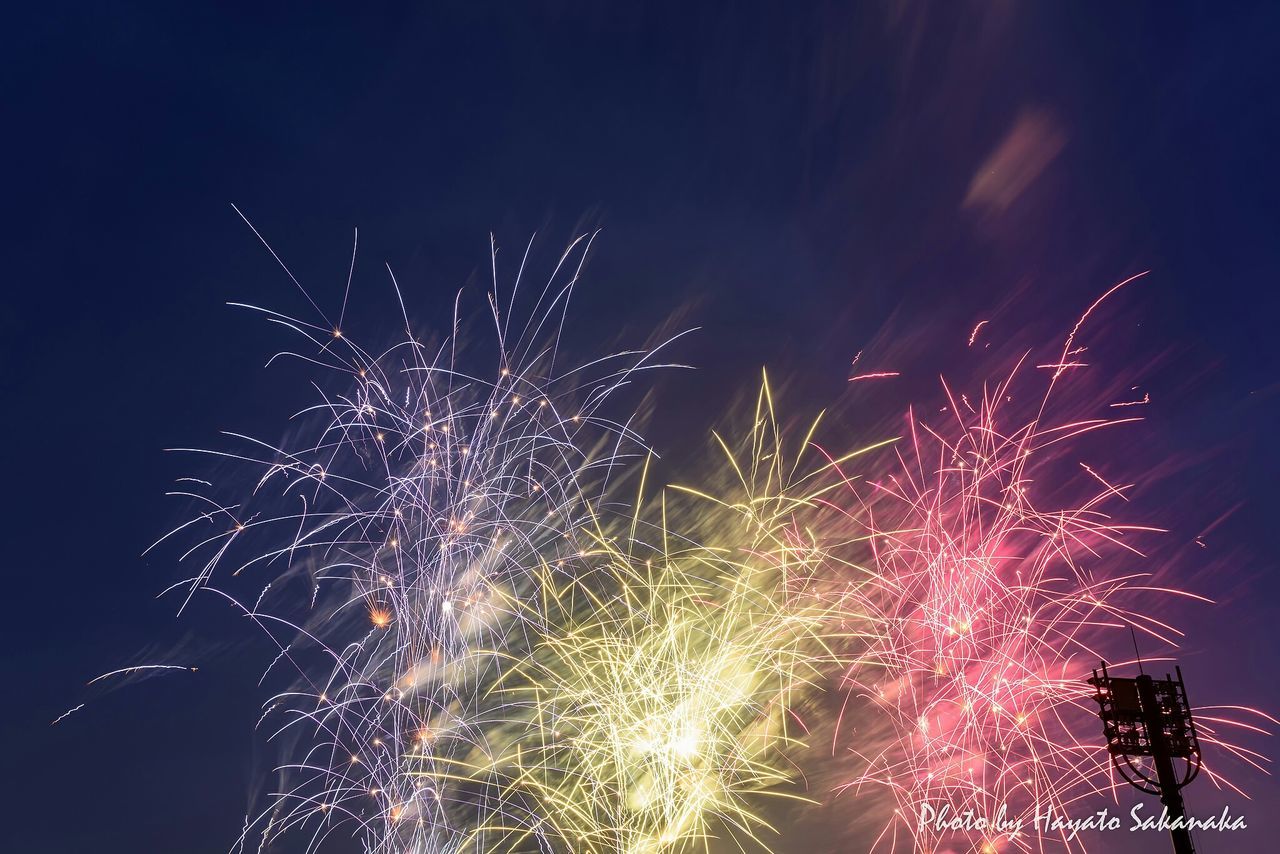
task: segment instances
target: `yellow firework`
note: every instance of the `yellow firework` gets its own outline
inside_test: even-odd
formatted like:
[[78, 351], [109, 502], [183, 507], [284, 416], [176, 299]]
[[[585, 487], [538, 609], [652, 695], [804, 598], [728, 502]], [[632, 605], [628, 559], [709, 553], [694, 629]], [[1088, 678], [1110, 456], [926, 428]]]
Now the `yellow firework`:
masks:
[[719, 494], [676, 487], [665, 492], [650, 514], [638, 498], [630, 518], [609, 520], [600, 513], [574, 560], [542, 564], [537, 585], [540, 601], [512, 598], [511, 607], [528, 615], [520, 624], [538, 632], [524, 655], [514, 655], [492, 696], [510, 736], [497, 751], [477, 750], [458, 775], [499, 782], [502, 822], [476, 831], [514, 850], [533, 841], [573, 851], [648, 852], [707, 846], [715, 836], [760, 844], [768, 825], [759, 810], [764, 797], [804, 798], [793, 786], [788, 754], [805, 732], [796, 705], [833, 659], [826, 644], [840, 632], [817, 578], [831, 573], [831, 554], [802, 521], [818, 496], [806, 487], [829, 460], [806, 472], [801, 466], [812, 430], [789, 456], [766, 383], [758, 397], [753, 425], [738, 451], [717, 436], [731, 477]]

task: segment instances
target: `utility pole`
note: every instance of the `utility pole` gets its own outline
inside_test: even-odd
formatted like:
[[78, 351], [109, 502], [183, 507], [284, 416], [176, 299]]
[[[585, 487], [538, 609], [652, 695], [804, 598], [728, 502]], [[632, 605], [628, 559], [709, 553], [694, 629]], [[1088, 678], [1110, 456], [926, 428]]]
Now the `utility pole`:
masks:
[[[1111, 677], [1104, 660], [1088, 681], [1094, 688], [1109, 754], [1117, 771], [1126, 782], [1143, 792], [1159, 796], [1168, 819], [1175, 854], [1196, 854], [1189, 831], [1185, 826], [1186, 816], [1181, 790], [1197, 776], [1201, 767], [1201, 753], [1180, 668], [1176, 667], [1177, 679], [1167, 674], [1164, 680], [1156, 680], [1143, 672], [1135, 678]], [[1182, 760], [1183, 767], [1179, 773], [1174, 760]], [[1147, 767], [1148, 757], [1154, 769]]]

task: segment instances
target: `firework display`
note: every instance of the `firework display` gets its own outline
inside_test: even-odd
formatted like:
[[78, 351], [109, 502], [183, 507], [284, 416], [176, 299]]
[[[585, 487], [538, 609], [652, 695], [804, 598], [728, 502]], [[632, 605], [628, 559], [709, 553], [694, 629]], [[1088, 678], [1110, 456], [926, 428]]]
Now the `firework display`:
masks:
[[[1075, 803], [1111, 788], [1110, 761], [1091, 736], [1086, 677], [1091, 662], [1129, 643], [1129, 626], [1164, 641], [1171, 629], [1137, 604], [1154, 589], [1148, 572], [1108, 572], [1108, 566], [1125, 566], [1124, 553], [1140, 557], [1131, 539], [1150, 528], [1118, 522], [1110, 515], [1111, 504], [1123, 504], [1126, 486], [1107, 483], [1086, 467], [1081, 473], [1088, 489], [1079, 501], [1045, 507], [1041, 502], [1064, 490], [1051, 477], [1052, 467], [1071, 453], [1072, 438], [1123, 423], [1102, 418], [1062, 423], [1047, 422], [1048, 399], [1036, 400], [1038, 415], [1022, 423], [1011, 412], [1021, 375], [1017, 370], [972, 402], [953, 394], [939, 425], [912, 418], [907, 441], [897, 455], [898, 466], [856, 493], [880, 589], [873, 612], [881, 632], [866, 657], [879, 665], [852, 670], [850, 689], [870, 701], [892, 733], [884, 745], [871, 744], [864, 771], [847, 785], [888, 787], [897, 803], [888, 840], [917, 825], [914, 805], [925, 804], [945, 814], [1005, 815], [1009, 827], [1030, 822], [1038, 808], [1068, 814]], [[1037, 848], [1037, 834], [999, 830], [971, 833], [970, 845], [986, 851]], [[926, 828], [916, 843], [933, 850], [942, 834]]]
[[[1077, 813], [1082, 803], [1117, 801], [1110, 757], [1094, 736], [1093, 692], [1086, 680], [1099, 658], [1128, 662], [1141, 639], [1169, 649], [1181, 634], [1148, 604], [1180, 598], [1209, 601], [1165, 584], [1145, 561], [1141, 539], [1160, 530], [1123, 520], [1132, 484], [1109, 482], [1077, 447], [1093, 433], [1123, 428], [1141, 419], [1113, 415], [1137, 404], [1085, 393], [1062, 404], [1057, 393], [1074, 372], [1087, 370], [1078, 334], [1106, 298], [1138, 277], [1119, 282], [1085, 312], [1052, 359], [1036, 364], [1027, 353], [1005, 375], [986, 382], [973, 399], [943, 383], [945, 405], [931, 418], [912, 411], [889, 464], [862, 481], [846, 478], [846, 493], [830, 503], [865, 537], [873, 586], [855, 601], [875, 631], [860, 663], [848, 669], [845, 688], [876, 737], [835, 736], [857, 759], [857, 772], [840, 788], [860, 795], [888, 794], [887, 817], [872, 848], [938, 850], [959, 845], [976, 852], [1086, 848], [1074, 829], [1051, 819]], [[1210, 716], [1205, 730], [1222, 755], [1255, 765], [1260, 758], [1225, 735], [1231, 728], [1254, 729], [1252, 710], [1235, 709], [1232, 717]], [[986, 827], [963, 821], [965, 815], [989, 817]]]
[[839, 558], [802, 521], [822, 497], [816, 479], [830, 467], [819, 456], [791, 446], [777, 421], [767, 381], [759, 394], [742, 442], [716, 437], [727, 476], [713, 493], [678, 487], [661, 495], [653, 514], [643, 504], [643, 485], [629, 517], [598, 528], [579, 557], [591, 569], [566, 575], [548, 566], [539, 588], [554, 608], [534, 606], [543, 637], [526, 659], [512, 663], [511, 705], [527, 709], [524, 735], [515, 741], [516, 771], [506, 791], [527, 793], [561, 844], [556, 849], [643, 852], [707, 846], [714, 837], [761, 846], [771, 829], [758, 810], [761, 799], [802, 797], [790, 788], [805, 729], [798, 707], [855, 636], [837, 625], [843, 616], [824, 593], [829, 572]]
[[[301, 838], [309, 851], [352, 838], [373, 853], [773, 850], [779, 804], [801, 817], [816, 802], [853, 803], [849, 825], [865, 825], [876, 850], [1083, 850], [1076, 835], [1033, 819], [1046, 807], [1065, 814], [1083, 800], [1115, 798], [1108, 756], [1095, 737], [1087, 675], [1100, 658], [1125, 659], [1125, 645], [1140, 636], [1167, 646], [1179, 636], [1148, 598], [1195, 599], [1142, 568], [1142, 540], [1158, 528], [1125, 518], [1129, 488], [1075, 452], [1081, 438], [1135, 421], [1108, 399], [1060, 406], [1058, 391], [1081, 368], [1079, 336], [1096, 303], [1046, 361], [1030, 353], [971, 397], [944, 384], [946, 405], [932, 418], [909, 411], [903, 433], [844, 440], [820, 423], [782, 416], [768, 379], [730, 428], [711, 436], [705, 465], [667, 484], [655, 480], [658, 454], [640, 435], [641, 409], [620, 394], [661, 362], [668, 341], [577, 363], [562, 353], [562, 320], [590, 241], [573, 244], [529, 309], [518, 303], [521, 273], [504, 297], [495, 263], [487, 346], [458, 331], [469, 324], [460, 298], [448, 336], [404, 335], [389, 348], [365, 349], [336, 322], [310, 322], [255, 308], [302, 339], [291, 355], [314, 369], [319, 396], [278, 443], [231, 435], [232, 448], [210, 452], [228, 477], [184, 479], [178, 493], [200, 509], [168, 537], [199, 569], [172, 589], [185, 599], [213, 593], [256, 624], [275, 647], [262, 681], [273, 686], [258, 725], [283, 754], [271, 790], [246, 818], [238, 849], [267, 851], [282, 837]], [[1264, 762], [1225, 734], [1254, 713], [1206, 717], [1202, 738], [1219, 758]], [[922, 803], [936, 816], [1000, 815], [1004, 824], [956, 832], [918, 819]], [[894, 379], [899, 371], [874, 371], [850, 379]]]

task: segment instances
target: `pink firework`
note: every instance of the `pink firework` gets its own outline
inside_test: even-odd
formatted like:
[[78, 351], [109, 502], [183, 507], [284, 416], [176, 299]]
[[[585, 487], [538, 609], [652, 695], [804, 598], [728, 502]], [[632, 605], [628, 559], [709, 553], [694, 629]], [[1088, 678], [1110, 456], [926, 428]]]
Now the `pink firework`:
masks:
[[[1054, 390], [1084, 364], [1076, 336], [1101, 299], [1078, 322], [1055, 359], [1035, 366], [1025, 355], [1001, 380], [986, 384], [974, 400], [944, 385], [947, 403], [937, 424], [908, 413], [909, 429], [884, 473], [865, 482], [847, 481], [846, 499], [833, 504], [867, 536], [872, 584], [856, 595], [856, 609], [869, 613], [876, 632], [861, 661], [847, 673], [848, 696], [835, 746], [857, 755], [857, 773], [839, 787], [866, 796], [886, 792], [892, 811], [876, 839], [876, 848], [931, 851], [1083, 850], [1084, 840], [1053, 819], [1092, 813], [1117, 799], [1117, 788], [1086, 679], [1100, 659], [1131, 656], [1136, 642], [1168, 649], [1179, 633], [1150, 611], [1150, 605], [1196, 595], [1156, 584], [1135, 543], [1157, 529], [1116, 519], [1132, 486], [1110, 482], [1079, 455], [1080, 438], [1139, 419], [1118, 417], [1110, 399], [1095, 400], [1092, 408], [1066, 413]], [[1261, 757], [1219, 739], [1211, 728], [1204, 739], [1255, 765]], [[1206, 717], [1209, 727], [1232, 722]]]

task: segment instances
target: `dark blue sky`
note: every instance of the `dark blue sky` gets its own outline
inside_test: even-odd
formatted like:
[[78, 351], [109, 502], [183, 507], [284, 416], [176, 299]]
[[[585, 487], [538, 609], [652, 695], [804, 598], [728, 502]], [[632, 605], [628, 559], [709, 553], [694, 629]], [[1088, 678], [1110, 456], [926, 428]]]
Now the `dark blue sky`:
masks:
[[[212, 606], [175, 621], [173, 604], [151, 598], [180, 575], [170, 553], [143, 560], [140, 551], [179, 519], [162, 492], [193, 465], [161, 449], [215, 443], [218, 430], [278, 434], [294, 385], [260, 367], [282, 340], [269, 326], [223, 305], [233, 299], [301, 311], [300, 298], [229, 205], [243, 209], [322, 303], [340, 301], [353, 227], [362, 234], [354, 316], [368, 328], [392, 306], [381, 262], [394, 266], [416, 319], [443, 322], [457, 288], [486, 274], [489, 232], [512, 254], [537, 230], [547, 258], [582, 229], [604, 226], [575, 312], [584, 331], [637, 335], [676, 312], [705, 330], [678, 355], [701, 369], [667, 384], [664, 401], [683, 415], [654, 438], [667, 441], [750, 383], [761, 365], [798, 377], [796, 397], [821, 405], [842, 396], [849, 358], [891, 322], [964, 337], [974, 322], [1017, 296], [1017, 321], [1061, 330], [1104, 288], [1135, 270], [1154, 270], [1123, 307], [1143, 320], [1131, 343], [1148, 372], [1162, 445], [1188, 463], [1170, 498], [1207, 514], [1245, 502], [1216, 535], [1231, 540], [1235, 572], [1209, 581], [1225, 604], [1191, 618], [1186, 665], [1194, 699], [1280, 707], [1275, 659], [1277, 470], [1277, 201], [1280, 130], [1273, 43], [1280, 12], [1259, 4], [1229, 4], [632, 4], [550, 4], [420, 4], [357, 14], [311, 4], [220, 6], [118, 3], [4, 12], [5, 296], [0, 308], [8, 544], [3, 660], [7, 851], [220, 852], [233, 840], [260, 764], [251, 747], [261, 649], [209, 652], [198, 678], [154, 680], [97, 699], [64, 726], [47, 722], [84, 698], [83, 681], [156, 649], [245, 635], [244, 627]], [[1057, 152], [1008, 203], [972, 203], [974, 175], [1023, 117], [1034, 148]], [[1275, 804], [1280, 790], [1266, 783], [1252, 809]], [[1259, 832], [1230, 850], [1268, 851]]]

